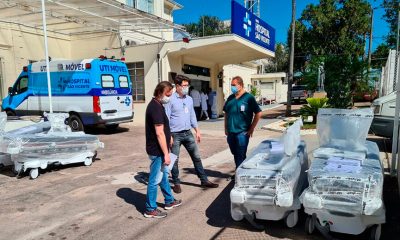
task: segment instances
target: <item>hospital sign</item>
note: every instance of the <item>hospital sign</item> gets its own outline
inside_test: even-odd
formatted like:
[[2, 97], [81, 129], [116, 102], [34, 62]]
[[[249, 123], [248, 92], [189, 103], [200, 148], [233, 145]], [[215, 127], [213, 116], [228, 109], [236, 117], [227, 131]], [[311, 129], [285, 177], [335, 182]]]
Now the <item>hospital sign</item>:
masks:
[[275, 52], [275, 29], [269, 25], [261, 19], [248, 10], [236, 1], [232, 0], [231, 19], [231, 32], [244, 38], [252, 42], [273, 52]]

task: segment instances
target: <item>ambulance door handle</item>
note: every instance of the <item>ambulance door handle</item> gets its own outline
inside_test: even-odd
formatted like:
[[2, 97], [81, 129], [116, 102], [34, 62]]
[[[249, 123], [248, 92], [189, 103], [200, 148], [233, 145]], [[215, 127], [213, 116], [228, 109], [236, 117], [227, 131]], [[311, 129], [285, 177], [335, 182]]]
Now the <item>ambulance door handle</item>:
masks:
[[108, 114], [112, 113], [116, 113], [118, 111], [114, 109], [115, 110], [107, 110], [102, 113], [104, 113]]

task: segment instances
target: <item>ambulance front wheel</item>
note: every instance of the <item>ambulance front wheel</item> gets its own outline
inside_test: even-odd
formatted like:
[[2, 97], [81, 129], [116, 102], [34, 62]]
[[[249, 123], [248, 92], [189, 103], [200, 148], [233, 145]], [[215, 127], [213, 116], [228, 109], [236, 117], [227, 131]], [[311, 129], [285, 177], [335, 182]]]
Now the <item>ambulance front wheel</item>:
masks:
[[377, 224], [379, 225], [375, 225], [371, 227], [370, 236], [370, 240], [379, 240], [381, 235], [381, 224]]
[[285, 223], [287, 227], [292, 228], [298, 223], [298, 212], [296, 209], [295, 211], [291, 211], [286, 217], [285, 219]]
[[31, 169], [29, 173], [29, 175], [31, 179], [36, 179], [39, 175], [39, 169], [37, 168], [33, 168], [35, 169]]
[[84, 129], [84, 128], [83, 124], [81, 120], [78, 116], [74, 114], [70, 114], [69, 120], [68, 121], [72, 131], [83, 131]]

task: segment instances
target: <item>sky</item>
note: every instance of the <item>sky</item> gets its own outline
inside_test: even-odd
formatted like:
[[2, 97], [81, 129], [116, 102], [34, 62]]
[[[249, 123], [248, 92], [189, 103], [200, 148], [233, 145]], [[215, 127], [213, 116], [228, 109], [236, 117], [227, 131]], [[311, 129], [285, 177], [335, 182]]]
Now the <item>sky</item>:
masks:
[[[200, 16], [205, 15], [216, 16], [222, 20], [229, 20], [231, 17], [230, 13], [231, 9], [231, 0], [174, 0], [184, 6], [182, 10], [176, 10], [174, 13], [174, 22], [178, 24], [197, 22]], [[281, 42], [286, 43], [287, 39], [287, 31], [290, 25], [291, 17], [291, 0], [260, 0], [260, 8], [261, 18], [270, 25], [276, 29], [276, 41], [277, 43]], [[373, 21], [374, 25], [372, 49], [375, 49], [380, 43], [384, 42], [384, 36], [389, 32], [389, 27], [382, 17], [384, 13], [384, 9], [378, 8], [374, 12], [374, 17]], [[317, 4], [319, 0], [296, 0], [296, 19], [300, 17], [302, 12], [308, 4]], [[379, 7], [382, 0], [369, 0], [373, 7]], [[243, 5], [245, 0], [235, 0]]]

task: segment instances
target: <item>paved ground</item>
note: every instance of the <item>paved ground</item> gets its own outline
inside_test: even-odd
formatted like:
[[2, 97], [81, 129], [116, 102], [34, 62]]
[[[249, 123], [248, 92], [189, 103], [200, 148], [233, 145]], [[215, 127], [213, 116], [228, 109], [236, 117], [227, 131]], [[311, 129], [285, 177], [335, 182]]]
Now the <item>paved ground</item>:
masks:
[[[227, 179], [234, 173], [234, 164], [228, 149], [223, 131], [223, 119], [219, 119], [200, 123], [203, 135], [200, 151], [210, 179], [221, 184], [218, 189], [201, 189], [197, 177], [193, 173], [193, 167], [186, 151], [182, 151], [181, 161], [183, 192], [175, 197], [183, 200], [184, 204], [179, 208], [171, 210], [165, 219], [145, 219], [142, 215], [144, 208], [148, 167], [149, 161], [146, 156], [144, 146], [144, 127], [132, 124], [123, 125], [116, 131], [101, 129], [92, 130], [91, 133], [97, 134], [107, 147], [98, 154], [99, 160], [89, 167], [79, 165], [49, 169], [42, 172], [38, 179], [30, 181], [28, 177], [16, 180], [9, 169], [0, 171], [0, 239], [136, 239], [324, 239], [317, 233], [311, 236], [306, 235], [303, 230], [304, 216], [300, 216], [299, 224], [293, 229], [287, 229], [281, 221], [276, 222], [264, 221], [259, 223], [266, 225], [264, 231], [255, 230], [247, 221], [235, 222], [231, 219], [229, 209], [229, 193], [234, 184]], [[384, 239], [399, 235], [400, 208], [396, 181], [388, 178], [385, 184], [385, 198], [389, 223], [384, 226]], [[278, 133], [265, 131], [258, 128], [250, 142], [252, 148], [263, 139], [271, 137], [279, 137]], [[316, 135], [309, 135], [304, 137], [308, 145], [308, 153], [317, 147]], [[352, 237], [338, 235], [337, 238], [354, 239], [365, 239], [366, 236]], [[259, 125], [259, 127], [275, 120], [267, 117]], [[163, 200], [160, 193], [158, 201], [162, 207]], [[280, 111], [285, 107], [280, 107], [270, 112]]]

